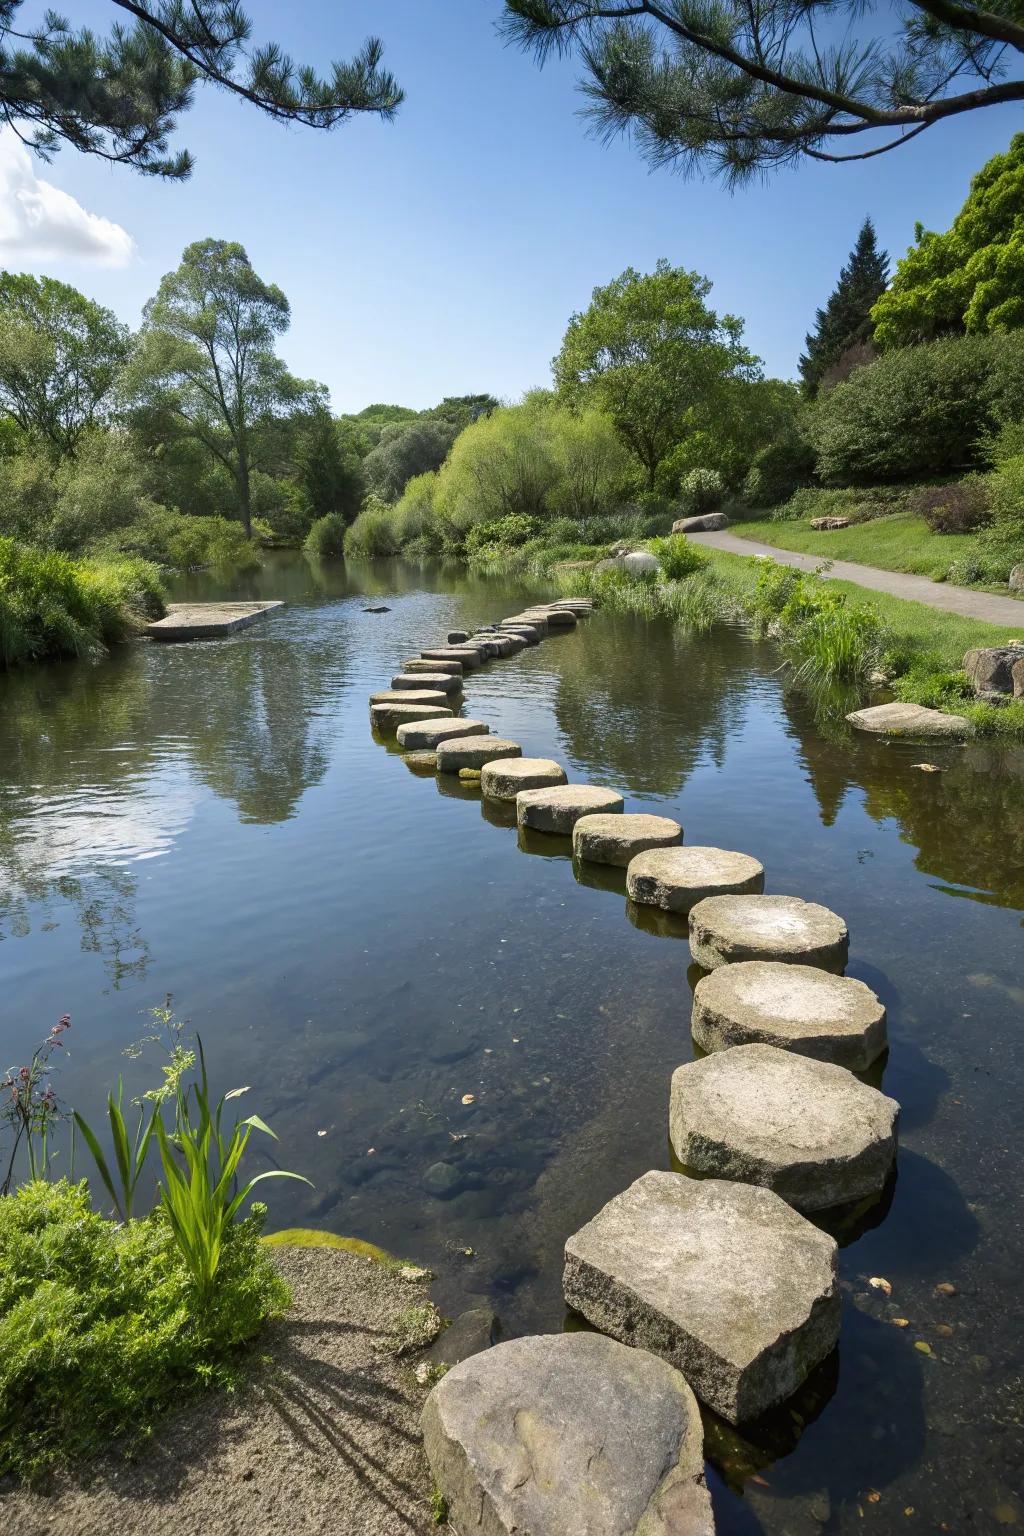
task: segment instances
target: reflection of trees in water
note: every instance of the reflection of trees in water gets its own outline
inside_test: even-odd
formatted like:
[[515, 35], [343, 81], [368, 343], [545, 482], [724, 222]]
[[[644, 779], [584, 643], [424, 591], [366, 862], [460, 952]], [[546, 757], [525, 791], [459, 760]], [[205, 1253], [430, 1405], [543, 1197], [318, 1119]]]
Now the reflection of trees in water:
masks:
[[[896, 820], [902, 840], [918, 849], [914, 866], [975, 900], [1012, 908], [1024, 907], [1024, 747], [994, 743], [972, 743], [965, 746], [886, 744], [849, 735], [829, 739], [814, 726], [809, 710], [797, 702], [787, 702], [787, 710], [800, 742], [801, 753], [826, 824], [833, 822], [847, 789], [854, 785], [863, 791], [866, 813], [876, 821]], [[935, 761], [944, 771], [928, 774], [912, 765], [922, 761]]]
[[0, 856], [0, 875], [6, 887], [0, 899], [0, 939], [29, 936], [35, 917], [37, 930], [59, 926], [54, 914], [63, 906], [71, 906], [81, 929], [81, 951], [98, 955], [115, 990], [125, 979], [144, 976], [150, 960], [150, 949], [138, 926], [134, 906], [138, 883], [128, 871], [110, 866], [100, 866], [83, 880], [66, 876], [48, 880], [14, 865], [4, 856]]
[[585, 631], [585, 643], [567, 650], [554, 710], [573, 757], [596, 775], [604, 774], [640, 793], [676, 794], [684, 785], [703, 755], [720, 765], [724, 758], [727, 738], [739, 728], [745, 708], [743, 676], [748, 663], [742, 638], [723, 631], [706, 643], [669, 624], [609, 615]]

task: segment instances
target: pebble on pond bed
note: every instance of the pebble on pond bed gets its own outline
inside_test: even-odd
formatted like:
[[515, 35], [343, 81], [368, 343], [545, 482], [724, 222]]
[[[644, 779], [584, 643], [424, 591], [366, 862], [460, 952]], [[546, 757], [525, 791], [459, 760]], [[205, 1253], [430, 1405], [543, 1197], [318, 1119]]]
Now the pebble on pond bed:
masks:
[[438, 771], [444, 773], [457, 773], [464, 769], [481, 770], [485, 764], [493, 759], [513, 759], [520, 756], [522, 750], [519, 743], [487, 735], [477, 735], [440, 743], [437, 750]]
[[625, 867], [637, 855], [648, 849], [669, 847], [681, 842], [683, 834], [680, 824], [671, 818], [646, 813], [632, 814], [587, 814], [577, 820], [573, 828], [573, 852], [577, 858], [591, 862]]
[[481, 788], [485, 797], [497, 800], [514, 801], [521, 790], [561, 786], [567, 783], [566, 771], [556, 762], [548, 759], [519, 757], [509, 760], [485, 763], [481, 775]]
[[629, 864], [627, 875], [627, 892], [630, 899], [640, 905], [656, 906], [668, 911], [686, 913], [701, 900], [717, 894], [759, 893], [763, 890], [764, 870], [759, 861], [744, 853], [692, 845], [640, 852]]
[[841, 974], [848, 958], [849, 935], [845, 922], [824, 906], [783, 895], [733, 895], [708, 897], [695, 905], [689, 915], [690, 947], [694, 961], [707, 970], [735, 961], [760, 959], [812, 965]]
[[570, 835], [575, 824], [582, 816], [598, 813], [617, 814], [623, 812], [624, 804], [623, 797], [613, 791], [590, 785], [566, 785], [522, 791], [516, 797], [517, 819], [519, 826], [550, 833]]
[[860, 981], [807, 966], [768, 961], [751, 961], [722, 966], [701, 979], [695, 988], [692, 1021], [693, 1040], [707, 1053], [753, 1043], [765, 1044], [842, 1066], [856, 1072], [865, 1071], [887, 1047], [886, 1010], [874, 992]]

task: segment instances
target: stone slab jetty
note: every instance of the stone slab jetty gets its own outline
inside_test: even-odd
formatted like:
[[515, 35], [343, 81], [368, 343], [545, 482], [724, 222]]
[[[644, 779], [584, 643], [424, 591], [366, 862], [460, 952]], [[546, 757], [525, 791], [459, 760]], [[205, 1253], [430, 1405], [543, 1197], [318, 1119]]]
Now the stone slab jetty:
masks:
[[168, 642], [221, 637], [251, 626], [285, 605], [282, 599], [256, 602], [229, 602], [168, 604], [165, 617], [147, 624], [144, 632], [153, 639]]

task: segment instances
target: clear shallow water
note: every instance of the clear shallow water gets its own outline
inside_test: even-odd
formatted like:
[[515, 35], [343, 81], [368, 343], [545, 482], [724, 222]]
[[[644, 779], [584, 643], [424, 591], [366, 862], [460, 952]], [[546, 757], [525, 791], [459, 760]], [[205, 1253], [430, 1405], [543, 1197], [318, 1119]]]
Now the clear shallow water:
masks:
[[[649, 931], [631, 920], [618, 876], [577, 880], [565, 844], [534, 840], [527, 852], [472, 791], [415, 775], [369, 732], [367, 697], [431, 640], [518, 607], [524, 594], [455, 573], [311, 567], [285, 555], [231, 588], [195, 577], [176, 596], [285, 596], [285, 611], [233, 640], [166, 647], [138, 644], [98, 665], [44, 666], [0, 679], [0, 1066], [21, 1058], [63, 1011], [74, 1018], [63, 1092], [89, 1113], [122, 1068], [132, 1089], [153, 1078], [120, 1055], [165, 993], [202, 1034], [218, 1085], [252, 1084], [251, 1102], [280, 1134], [280, 1161], [317, 1185], [270, 1187], [272, 1225], [315, 1224], [358, 1235], [434, 1267], [444, 1311], [492, 1302], [509, 1333], [562, 1327], [561, 1252], [565, 1237], [646, 1168], [666, 1166], [669, 1073], [690, 1055], [688, 948], [677, 932]], [[849, 920], [852, 972], [874, 986], [889, 1007], [892, 1048], [882, 1083], [903, 1105], [898, 1181], [841, 1254], [845, 1319], [839, 1355], [792, 1405], [751, 1436], [707, 1426], [720, 1532], [988, 1531], [1023, 1522], [1020, 1304], [1024, 845], [1024, 752], [1003, 748], [914, 747], [824, 735], [776, 674], [777, 652], [733, 633], [690, 642], [671, 628], [604, 615], [468, 677], [465, 711], [584, 778], [682, 820], [688, 840], [740, 848], [764, 860], [770, 889], [824, 901]], [[432, 1195], [423, 1174], [444, 1162], [452, 1193]], [[891, 1300], [865, 1283], [873, 1275], [892, 1282]], [[928, 776], [911, 766], [926, 757], [946, 770]], [[388, 603], [388, 614], [363, 614], [367, 600]]]

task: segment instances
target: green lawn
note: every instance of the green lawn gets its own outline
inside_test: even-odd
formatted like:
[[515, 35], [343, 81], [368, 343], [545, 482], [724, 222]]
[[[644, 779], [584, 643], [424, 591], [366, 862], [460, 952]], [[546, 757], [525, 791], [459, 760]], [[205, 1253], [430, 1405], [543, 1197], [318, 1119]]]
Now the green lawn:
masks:
[[921, 517], [907, 513], [896, 513], [843, 529], [818, 533], [800, 521], [778, 522], [765, 519], [734, 523], [730, 531], [741, 537], [753, 539], [776, 547], [831, 559], [851, 560], [889, 570], [943, 579], [952, 563], [970, 548], [972, 535], [934, 534]]

